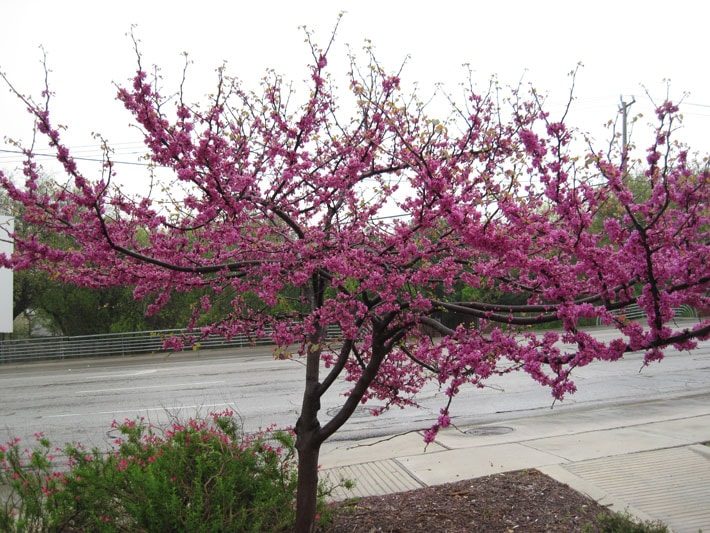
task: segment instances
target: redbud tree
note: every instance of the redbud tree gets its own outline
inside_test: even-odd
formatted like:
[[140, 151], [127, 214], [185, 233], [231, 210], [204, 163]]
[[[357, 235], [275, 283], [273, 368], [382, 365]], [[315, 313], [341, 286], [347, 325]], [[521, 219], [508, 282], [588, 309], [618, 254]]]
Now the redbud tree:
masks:
[[[339, 103], [326, 71], [328, 52], [313, 44], [308, 93], [300, 102], [278, 75], [267, 75], [259, 92], [249, 92], [220, 68], [215, 93], [202, 105], [188, 105], [180, 93], [165, 96], [140, 64], [131, 84], [119, 89], [117, 96], [142, 130], [150, 162], [162, 171], [149, 175], [154, 192], [163, 178], [163, 191], [139, 197], [112, 185], [118, 171], [106, 144], [102, 170], [93, 176], [81, 171], [49, 111], [49, 86], [38, 101], [14, 91], [34, 118], [37, 133], [47, 139], [68, 180], [56, 188], [41, 187], [41, 171], [30, 148], [25, 150], [24, 185], [0, 172], [0, 181], [11, 198], [22, 206], [24, 221], [62, 236], [49, 241], [34, 234], [16, 236], [14, 256], [2, 258], [2, 265], [18, 269], [34, 266], [50, 271], [65, 281], [91, 287], [132, 286], [136, 298], [152, 298], [151, 313], [160, 309], [175, 292], [204, 291], [190, 325], [202, 335], [271, 335], [279, 353], [305, 359], [304, 397], [295, 426], [298, 454], [297, 530], [309, 531], [314, 523], [320, 445], [346, 423], [358, 405], [376, 398], [386, 407], [416, 405], [417, 392], [430, 381], [439, 385], [448, 398], [435, 424], [424, 435], [428, 443], [449, 423], [450, 402], [463, 386], [483, 387], [489, 377], [523, 371], [559, 398], [575, 391], [572, 370], [597, 361], [615, 361], [632, 351], [644, 350], [646, 363], [663, 358], [663, 348], [690, 349], [710, 335], [710, 321], [704, 320], [688, 329], [673, 328], [673, 308], [683, 304], [708, 308], [708, 170], [670, 137], [678, 122], [678, 107], [668, 101], [657, 106], [652, 142], [644, 160], [621, 165], [622, 154], [589, 150], [572, 128], [547, 114], [535, 92], [513, 88], [504, 95], [493, 83], [480, 92], [470, 83], [460, 99], [450, 98], [452, 115], [440, 121], [427, 116], [424, 104], [400, 88], [400, 75], [386, 72], [371, 55], [364, 69], [352, 59], [348, 98]], [[344, 405], [330, 418], [320, 413], [321, 399], [338, 379], [351, 383]], [[619, 330], [616, 339], [604, 343], [578, 327], [584, 319], [596, 319]], [[228, 313], [219, 321], [197, 328], [198, 319], [225, 293], [231, 300]], [[517, 294], [518, 305], [462, 299], [457, 294]], [[648, 316], [644, 322], [629, 321], [612, 312], [635, 302]], [[333, 324], [343, 333], [339, 342], [329, 344], [326, 333]], [[631, 175], [635, 184], [642, 179], [649, 194], [636, 195], [629, 185]], [[178, 337], [166, 340], [166, 348], [181, 350], [184, 340]], [[531, 326], [560, 323], [559, 328], [541, 332]], [[453, 327], [451, 315], [468, 319]]]

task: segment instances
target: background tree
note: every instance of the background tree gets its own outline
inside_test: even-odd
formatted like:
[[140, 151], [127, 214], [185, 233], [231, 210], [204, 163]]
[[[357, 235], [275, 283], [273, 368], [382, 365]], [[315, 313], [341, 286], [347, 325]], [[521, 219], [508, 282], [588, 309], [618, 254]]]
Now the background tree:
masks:
[[40, 295], [36, 296], [33, 302], [33, 309], [48, 320], [51, 328], [57, 333], [70, 336], [108, 333], [126, 331], [134, 331], [144, 329], [144, 312], [142, 303], [133, 300], [131, 290], [123, 287], [113, 287], [105, 289], [86, 288], [54, 281], [47, 281]]
[[[195, 308], [206, 295], [204, 289], [170, 295], [170, 300], [153, 315], [147, 315], [146, 310], [151, 300], [136, 300], [133, 295], [134, 287], [89, 288], [53, 279], [45, 272], [34, 268], [17, 272], [14, 278], [13, 307], [13, 317], [17, 318], [23, 313], [29, 313], [53, 333], [68, 336], [101, 334], [153, 330], [178, 329], [184, 327], [189, 321]], [[197, 326], [217, 321], [227, 315], [230, 298], [222, 294], [220, 298], [210, 297], [215, 301], [208, 314], [200, 317]]]
[[[310, 95], [297, 107], [291, 90], [277, 75], [266, 75], [260, 93], [248, 92], [220, 69], [216, 91], [205, 106], [189, 106], [179, 94], [165, 98], [140, 64], [131, 86], [119, 89], [118, 96], [143, 130], [151, 161], [172, 171], [170, 209], [163, 198], [134, 197], [111, 185], [116, 170], [107, 147], [102, 174], [89, 179], [79, 168], [49, 115], [49, 87], [40, 103], [16, 93], [36, 118], [36, 129], [47, 137], [73, 186], [48, 195], [38, 190], [39, 169], [28, 149], [23, 187], [0, 175], [9, 196], [24, 206], [24, 220], [61, 234], [69, 245], [62, 248], [32, 237], [17, 239], [15, 256], [3, 263], [20, 269], [31, 264], [55, 272], [64, 281], [95, 287], [134, 286], [136, 297], [152, 296], [148, 314], [161, 309], [175, 293], [205, 290], [188, 323], [195, 328], [219, 295], [230, 294], [229, 315], [199, 329], [203, 335], [269, 334], [282, 349], [294, 344], [305, 361], [305, 390], [296, 426], [298, 455], [297, 530], [308, 531], [314, 526], [319, 446], [345, 423], [359, 404], [377, 397], [386, 407], [416, 405], [416, 393], [428, 382], [438, 383], [450, 398], [424, 439], [429, 442], [450, 422], [450, 405], [462, 385], [482, 386], [488, 377], [523, 370], [559, 398], [575, 390], [571, 371], [597, 360], [615, 361], [629, 351], [644, 350], [646, 363], [662, 358], [665, 345], [690, 350], [710, 333], [708, 320], [684, 330], [672, 329], [673, 307], [683, 303], [707, 308], [708, 218], [708, 170], [690, 166], [686, 150], [670, 141], [678, 108], [667, 101], [658, 107], [655, 139], [642, 172], [651, 192], [647, 199], [635, 199], [615, 161], [596, 151], [577, 158], [572, 152], [574, 131], [544, 112], [535, 97], [514, 88], [506, 97], [493, 85], [478, 93], [471, 84], [447, 121], [427, 118], [422, 102], [400, 90], [399, 74], [388, 74], [372, 56], [365, 70], [351, 62], [352, 117], [343, 117], [325, 72], [328, 52], [311, 44]], [[353, 383], [343, 406], [330, 418], [321, 419], [320, 400], [338, 378]], [[581, 318], [598, 318], [619, 330], [618, 339], [603, 343], [577, 327]], [[635, 302], [649, 315], [646, 324], [618, 321], [610, 312]], [[590, 230], [596, 214], [611, 196], [624, 209], [604, 222], [604, 235]], [[515, 305], [458, 299], [489, 291], [517, 295]], [[444, 316], [452, 314], [479, 320], [479, 327], [447, 326]], [[526, 326], [562, 321], [562, 332], [534, 333]], [[327, 345], [325, 329], [335, 323], [343, 333], [342, 343]], [[181, 350], [184, 340], [173, 337], [165, 346]]]
[[40, 271], [25, 270], [16, 272], [13, 277], [13, 320], [29, 310], [35, 307], [35, 303], [43, 292], [46, 286], [47, 277], [45, 273]]
[[[192, 311], [206, 293], [204, 289], [173, 294], [168, 303], [152, 315], [146, 316], [146, 309], [149, 304], [149, 299], [136, 300], [133, 295], [133, 287], [120, 286], [106, 287], [87, 287], [63, 282], [51, 273], [35, 268], [29, 268], [15, 273], [13, 280], [13, 320], [25, 313], [29, 321], [38, 320], [44, 328], [58, 334], [70, 336], [124, 332], [132, 331], [181, 328], [189, 321]], [[31, 235], [55, 247], [64, 247], [68, 244], [56, 235], [46, 233], [42, 227], [26, 223], [23, 219], [23, 206], [14, 202], [0, 190], [0, 211], [12, 214], [18, 222], [16, 226], [16, 237], [24, 239]], [[213, 322], [227, 315], [230, 298], [227, 292], [213, 299], [214, 304], [210, 312], [201, 319], [201, 323]], [[56, 193], [56, 185], [45, 178], [40, 186], [47, 192]], [[31, 324], [27, 334], [32, 335]]]

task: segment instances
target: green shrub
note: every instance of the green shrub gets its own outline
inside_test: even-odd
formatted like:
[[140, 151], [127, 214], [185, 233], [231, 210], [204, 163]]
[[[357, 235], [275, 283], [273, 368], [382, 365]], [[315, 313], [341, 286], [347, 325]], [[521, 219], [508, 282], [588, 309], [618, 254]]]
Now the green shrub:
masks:
[[587, 526], [584, 533], [669, 533], [668, 528], [662, 523], [658, 521], [637, 521], [628, 513], [617, 513], [612, 512], [599, 515], [595, 521], [594, 525]]
[[[191, 419], [183, 423], [177, 422], [165, 429], [157, 429], [141, 420], [113, 424], [120, 434], [109, 454], [94, 450], [90, 452], [75, 444], [63, 450], [67, 462], [61, 467], [52, 456], [49, 442], [40, 434], [34, 450], [21, 450], [17, 439], [0, 449], [0, 493], [4, 490], [4, 505], [0, 510], [0, 531], [20, 532], [73, 530], [111, 532], [126, 531], [179, 531], [202, 532], [241, 531], [282, 531], [291, 528], [295, 515], [296, 471], [293, 435], [271, 429], [255, 435], [245, 435], [240, 432], [231, 412], [212, 414], [209, 419]], [[320, 502], [323, 509], [325, 490], [321, 489]]]

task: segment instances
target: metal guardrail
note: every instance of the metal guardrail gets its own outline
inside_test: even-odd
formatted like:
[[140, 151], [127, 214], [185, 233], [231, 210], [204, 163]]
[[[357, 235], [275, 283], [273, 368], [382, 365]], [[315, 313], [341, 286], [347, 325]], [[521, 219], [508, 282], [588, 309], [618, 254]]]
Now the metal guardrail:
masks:
[[[611, 314], [617, 317], [621, 317], [622, 316], [629, 320], [643, 319], [647, 316], [644, 310], [639, 307], [638, 304], [631, 304], [623, 308], [611, 311]], [[674, 318], [685, 318], [698, 319], [698, 312], [692, 307], [684, 304], [677, 308], [673, 308], [674, 314]], [[600, 318], [597, 318], [597, 325], [601, 325], [602, 323]]]
[[[115, 356], [151, 353], [167, 353], [171, 351], [163, 349], [163, 342], [167, 337], [183, 335], [199, 337], [199, 333], [181, 329], [163, 330], [76, 336], [43, 337], [0, 341], [0, 364], [24, 361], [103, 356]], [[228, 339], [215, 335], [198, 340], [198, 349], [240, 347], [274, 344], [268, 335], [253, 339], [241, 335]], [[635, 304], [612, 312], [617, 316], [623, 316], [630, 320], [644, 318], [646, 313]], [[676, 318], [698, 318], [697, 310], [687, 305], [674, 309]], [[337, 326], [333, 325], [328, 328], [328, 339], [337, 339], [341, 333]], [[597, 326], [602, 323], [597, 318]]]
[[[215, 334], [199, 340], [200, 334], [183, 329], [162, 330], [78, 336], [61, 336], [6, 340], [0, 341], [0, 364], [23, 361], [103, 356], [120, 356], [150, 353], [167, 353], [171, 351], [163, 349], [163, 341], [168, 337], [184, 335], [198, 338], [197, 349], [209, 349], [273, 344], [271, 337], [266, 335], [254, 339], [243, 335], [226, 339]], [[340, 329], [333, 325], [328, 328], [327, 337], [333, 339], [340, 337]]]

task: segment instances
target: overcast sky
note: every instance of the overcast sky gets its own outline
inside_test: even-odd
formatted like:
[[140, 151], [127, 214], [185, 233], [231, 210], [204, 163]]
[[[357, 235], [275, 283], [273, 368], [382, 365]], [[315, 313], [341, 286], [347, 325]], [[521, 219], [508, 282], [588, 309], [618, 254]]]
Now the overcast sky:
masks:
[[[438, 81], [454, 92], [465, 76], [464, 63], [471, 64], [476, 80], [484, 86], [493, 73], [504, 83], [517, 83], [521, 77], [549, 95], [553, 113], [559, 111], [569, 89], [568, 73], [580, 60], [585, 65], [578, 76], [575, 107], [569, 121], [599, 138], [605, 135], [599, 126], [615, 116], [621, 94], [638, 99], [630, 111], [652, 116], [642, 83], [658, 101], [664, 98], [668, 78], [673, 100], [685, 94], [685, 128], [679, 135], [701, 152], [706, 151], [710, 118], [710, 74], [707, 67], [707, 28], [710, 12], [707, 2], [678, 0], [674, 2], [638, 1], [446, 1], [429, 2], [372, 0], [239, 2], [124, 0], [120, 2], [4, 0], [0, 22], [0, 67], [21, 91], [39, 94], [43, 76], [38, 45], [43, 45], [48, 52], [56, 120], [70, 126], [66, 142], [87, 158], [98, 155], [91, 133], [98, 130], [112, 141], [121, 159], [135, 161], [140, 139], [127, 125], [130, 118], [116, 101], [114, 82], [124, 83], [135, 70], [135, 57], [127, 33], [135, 23], [146, 63], [161, 65], [168, 87], [175, 88], [184, 62], [180, 52], [187, 51], [194, 62], [189, 76], [188, 94], [197, 99], [214, 87], [214, 69], [226, 59], [229, 71], [253, 87], [267, 66], [296, 81], [305, 79], [309, 52], [298, 26], [307, 24], [321, 42], [326, 42], [339, 12], [346, 11], [330, 61], [337, 82], [345, 88], [346, 44], [358, 49], [370, 38], [383, 65], [396, 68], [407, 55], [412, 56], [404, 75], [404, 88], [416, 80], [426, 95]], [[20, 105], [4, 88], [0, 93], [0, 135], [27, 139], [32, 123]], [[18, 156], [0, 152], [0, 169], [13, 170]]]

